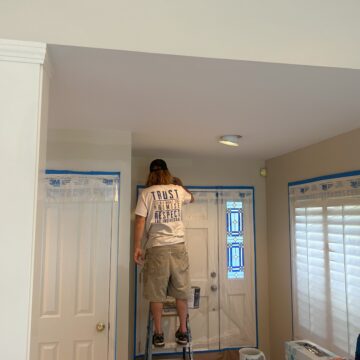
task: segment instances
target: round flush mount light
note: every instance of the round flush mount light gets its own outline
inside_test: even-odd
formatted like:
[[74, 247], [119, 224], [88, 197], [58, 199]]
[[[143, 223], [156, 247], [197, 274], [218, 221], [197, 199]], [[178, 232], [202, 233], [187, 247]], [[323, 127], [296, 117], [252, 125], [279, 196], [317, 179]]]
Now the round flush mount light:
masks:
[[219, 141], [219, 143], [230, 146], [239, 146], [239, 141], [241, 137], [240, 135], [223, 135], [225, 136], [221, 136], [218, 141]]

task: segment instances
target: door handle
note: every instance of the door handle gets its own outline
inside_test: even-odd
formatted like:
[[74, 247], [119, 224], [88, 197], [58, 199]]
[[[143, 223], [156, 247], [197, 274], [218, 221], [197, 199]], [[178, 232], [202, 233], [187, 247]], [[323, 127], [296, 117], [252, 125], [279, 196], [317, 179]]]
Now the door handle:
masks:
[[104, 323], [100, 322], [96, 324], [96, 329], [99, 333], [100, 332], [104, 331], [106, 326], [105, 325]]
[[213, 272], [210, 273], [212, 274], [210, 274], [212, 278], [215, 278], [217, 274], [216, 273], [214, 270]]
[[217, 291], [217, 285], [211, 285], [211, 287], [210, 287], [212, 291]]

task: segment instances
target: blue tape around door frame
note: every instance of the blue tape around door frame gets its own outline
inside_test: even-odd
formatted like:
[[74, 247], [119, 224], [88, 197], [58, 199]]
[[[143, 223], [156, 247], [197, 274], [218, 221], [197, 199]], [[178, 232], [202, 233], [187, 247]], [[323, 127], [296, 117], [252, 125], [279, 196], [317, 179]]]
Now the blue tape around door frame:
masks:
[[[255, 186], [187, 186], [188, 189], [201, 189], [207, 190], [205, 189], [218, 190], [232, 190], [230, 189], [239, 190], [252, 190], [253, 194], [253, 220], [254, 242], [254, 267], [255, 289], [255, 306], [256, 328], [256, 349], [259, 345], [258, 338], [258, 311], [257, 290], [256, 249], [256, 231], [255, 208]], [[136, 359], [141, 357], [145, 354], [140, 354], [136, 355], [136, 337], [137, 333], [136, 329], [137, 313], [137, 271], [137, 267], [135, 263], [134, 280], [135, 284], [134, 289], [135, 300], [134, 303], [134, 335], [133, 358]], [[194, 353], [205, 353], [222, 352], [228, 350], [238, 350], [244, 347], [230, 347], [222, 349], [214, 350], [206, 350], [194, 351]], [[165, 353], [153, 354], [153, 356], [174, 355], [178, 355], [182, 352], [163, 352]], [[146, 187], [143, 185], [137, 185], [136, 188], [137, 191], [136, 196], [136, 201], [138, 198], [139, 190]]]

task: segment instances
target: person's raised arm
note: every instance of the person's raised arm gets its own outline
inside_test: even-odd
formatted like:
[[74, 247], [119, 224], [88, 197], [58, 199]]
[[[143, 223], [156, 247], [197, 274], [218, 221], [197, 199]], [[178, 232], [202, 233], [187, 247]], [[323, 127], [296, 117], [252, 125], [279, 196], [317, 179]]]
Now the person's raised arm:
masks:
[[176, 177], [173, 177], [173, 184], [181, 186], [189, 195], [190, 193], [191, 198], [190, 203], [194, 202], [194, 198], [192, 193], [184, 186], [180, 178]]
[[141, 241], [144, 233], [145, 225], [146, 218], [139, 215], [136, 215], [135, 219], [134, 236], [134, 262], [140, 265], [143, 264], [143, 254], [141, 246]]

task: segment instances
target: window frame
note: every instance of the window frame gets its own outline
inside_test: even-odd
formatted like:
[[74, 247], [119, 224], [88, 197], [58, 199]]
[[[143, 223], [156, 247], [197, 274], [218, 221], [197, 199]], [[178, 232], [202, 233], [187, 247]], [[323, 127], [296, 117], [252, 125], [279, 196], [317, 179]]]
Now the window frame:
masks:
[[[360, 171], [354, 171], [345, 173], [335, 174], [294, 182], [288, 182], [289, 228], [290, 253], [291, 265], [291, 283], [292, 317], [292, 338], [296, 340], [306, 338], [318, 342], [322, 345], [320, 340], [312, 333], [312, 329], [302, 327], [299, 316], [297, 291], [298, 289], [296, 270], [297, 271], [295, 259], [297, 253], [296, 248], [295, 209], [297, 208], [322, 207], [321, 215], [323, 216], [322, 224], [324, 227], [323, 233], [324, 249], [324, 265], [326, 278], [325, 289], [327, 289], [327, 294], [330, 294], [331, 286], [330, 288], [331, 280], [330, 276], [331, 268], [331, 262], [329, 256], [331, 252], [330, 247], [329, 235], [331, 234], [328, 230], [329, 223], [327, 215], [329, 207], [338, 206], [360, 205], [360, 193], [355, 195], [332, 196], [322, 198], [302, 199], [295, 200], [291, 198], [290, 189], [295, 186], [316, 183], [330, 180], [339, 181], [343, 178], [356, 176], [360, 176]], [[332, 346], [332, 350], [338, 351], [341, 355], [352, 356], [350, 349], [351, 349], [349, 327], [350, 323], [349, 319], [348, 296], [348, 289], [345, 288], [346, 305], [348, 336], [348, 350], [346, 351], [335, 346], [333, 332], [327, 326], [325, 342], [329, 342]], [[332, 314], [331, 298], [326, 300], [327, 309], [325, 314]], [[344, 266], [346, 266], [346, 254], [345, 249], [346, 245], [344, 232], [343, 236], [344, 258]], [[345, 269], [343, 274], [345, 279], [348, 275], [348, 271]], [[308, 292], [308, 303], [310, 304], [310, 295]], [[343, 220], [342, 226], [347, 225]], [[330, 322], [335, 325], [335, 320]], [[360, 187], [354, 186], [355, 189]]]

